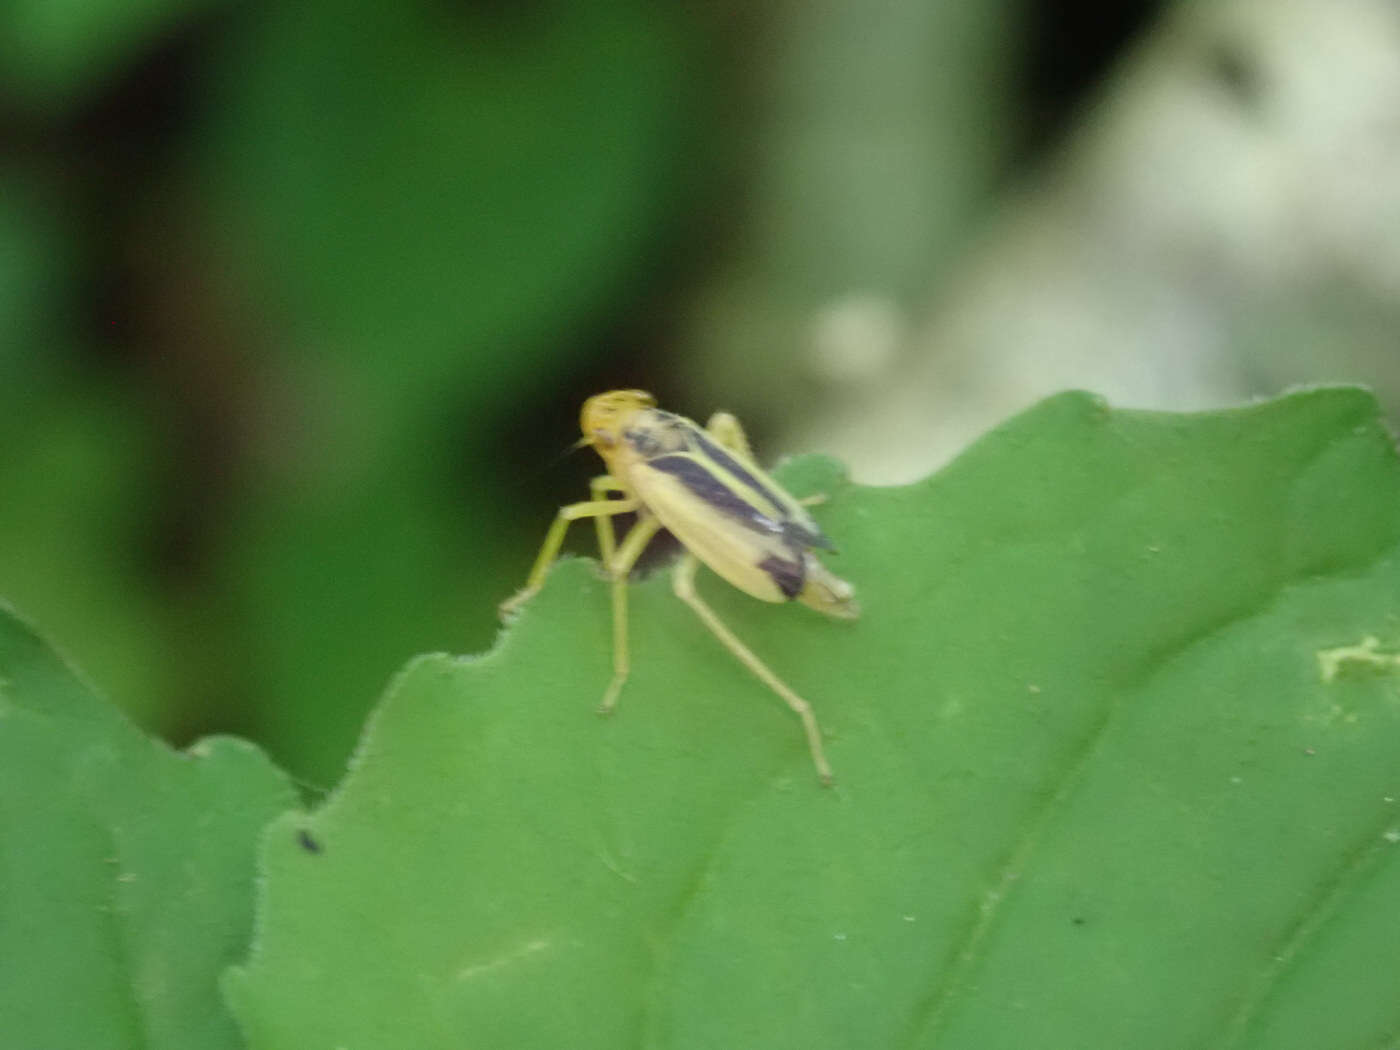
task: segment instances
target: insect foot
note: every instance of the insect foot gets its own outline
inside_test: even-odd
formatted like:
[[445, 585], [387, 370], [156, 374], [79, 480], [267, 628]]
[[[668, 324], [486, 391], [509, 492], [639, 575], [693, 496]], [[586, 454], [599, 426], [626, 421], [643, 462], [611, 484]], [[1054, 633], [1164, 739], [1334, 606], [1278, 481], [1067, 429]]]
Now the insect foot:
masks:
[[498, 606], [498, 617], [503, 621], [508, 621], [513, 619], [524, 604], [537, 592], [539, 588], [525, 587], [509, 598], [501, 602]]

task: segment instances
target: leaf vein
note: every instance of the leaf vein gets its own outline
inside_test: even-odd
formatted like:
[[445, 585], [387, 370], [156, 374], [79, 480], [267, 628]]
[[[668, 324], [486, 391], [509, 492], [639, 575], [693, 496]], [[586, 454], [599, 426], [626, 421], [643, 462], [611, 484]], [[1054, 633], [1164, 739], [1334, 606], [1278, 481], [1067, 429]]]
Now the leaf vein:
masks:
[[1212, 1044], [1218, 1050], [1224, 1050], [1241, 1045], [1249, 1033], [1251, 1025], [1263, 1015], [1276, 987], [1356, 889], [1395, 848], [1393, 814], [1384, 814], [1378, 822], [1368, 829], [1361, 841], [1345, 855], [1336, 869], [1318, 883], [1307, 906], [1284, 932], [1275, 948], [1267, 952], [1263, 965], [1248, 984], [1234, 1013], [1227, 1019], [1219, 1036]]

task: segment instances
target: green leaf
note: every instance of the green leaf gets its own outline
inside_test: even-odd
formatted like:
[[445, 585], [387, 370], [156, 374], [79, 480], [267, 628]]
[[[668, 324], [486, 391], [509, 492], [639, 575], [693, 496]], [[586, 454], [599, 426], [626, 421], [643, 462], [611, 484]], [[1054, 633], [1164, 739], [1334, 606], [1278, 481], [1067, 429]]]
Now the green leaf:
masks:
[[315, 331], [313, 359], [340, 362], [355, 416], [394, 403], [412, 417], [437, 404], [445, 385], [473, 394], [472, 403], [489, 412], [499, 392], [517, 389], [563, 346], [579, 344], [577, 328], [633, 272], [656, 229], [677, 149], [677, 122], [685, 104], [687, 49], [678, 43], [683, 22], [669, 9], [631, 0], [504, 9], [449, 6], [423, 0], [316, 0], [262, 9], [230, 43], [221, 65], [220, 103], [206, 152], [210, 191], [249, 250], [248, 278], [291, 311], [293, 332]]
[[73, 239], [68, 214], [77, 209], [52, 187], [12, 161], [0, 165], [0, 329], [6, 337], [0, 341], [0, 434], [7, 438], [17, 416], [23, 418], [26, 409], [50, 384], [71, 351], [70, 297], [73, 293]]
[[61, 111], [87, 100], [107, 79], [179, 25], [213, 6], [211, 0], [11, 0], [0, 8], [0, 80], [12, 98], [39, 110]]
[[373, 717], [343, 788], [317, 813], [281, 817], [265, 838], [259, 931], [248, 965], [229, 974], [226, 991], [252, 1047], [469, 1047], [1385, 1047], [1400, 1032], [1400, 472], [1371, 397], [1356, 390], [1318, 390], [1235, 411], [1193, 415], [1115, 412], [1083, 394], [1053, 398], [994, 432], [935, 478], [903, 489], [856, 489], [823, 461], [803, 461], [784, 474], [795, 492], [828, 491], [820, 520], [844, 551], [832, 564], [859, 587], [866, 615], [854, 625], [761, 604], [704, 579], [717, 611], [816, 707], [838, 784], [819, 788], [794, 717], [715, 643], [657, 577], [633, 588], [633, 676], [611, 721], [592, 714], [608, 676], [607, 588], [586, 561], [564, 563], [493, 652], [479, 659], [426, 656], [407, 667]]
[[294, 802], [289, 786], [253, 746], [233, 739], [208, 739], [179, 754], [145, 737], [87, 688], [28, 628], [0, 606], [0, 1019], [0, 1046], [8, 1050], [98, 1050], [133, 1047], [190, 1050], [239, 1047], [238, 1031], [217, 996], [216, 974], [245, 951], [249, 937], [255, 837], [270, 818]]
[[[494, 626], [494, 604], [516, 581], [504, 579], [498, 551], [489, 546], [492, 507], [482, 507], [464, 521], [462, 504], [443, 505], [443, 486], [432, 492], [419, 472], [396, 478], [368, 477], [337, 500], [300, 506], [289, 500], [244, 513], [220, 570], [238, 603], [241, 645], [252, 662], [256, 685], [245, 706], [258, 727], [257, 739], [292, 773], [317, 785], [337, 782], [384, 681], [411, 656], [429, 647], [488, 643]], [[475, 546], [477, 558], [463, 556]]]
[[648, 280], [655, 246], [673, 224], [679, 158], [695, 134], [703, 18], [645, 0], [576, 4], [445, 4], [437, 0], [315, 0], [252, 7], [218, 44], [209, 122], [198, 148], [208, 198], [241, 266], [245, 296], [275, 333], [265, 338], [268, 389], [280, 391], [276, 415], [277, 470], [254, 475], [213, 553], [246, 658], [250, 715], [263, 741], [297, 776], [334, 783], [386, 676], [425, 647], [485, 645], [504, 587], [489, 563], [504, 547], [520, 489], [507, 439], [524, 390], [596, 345], [597, 319]]
[[47, 636], [103, 684], [109, 698], [142, 726], [171, 725], [184, 675], [175, 653], [183, 622], [153, 585], [138, 542], [161, 460], [158, 433], [145, 409], [140, 391], [127, 384], [100, 382], [75, 383], [25, 404], [0, 440], [0, 594], [45, 628]]

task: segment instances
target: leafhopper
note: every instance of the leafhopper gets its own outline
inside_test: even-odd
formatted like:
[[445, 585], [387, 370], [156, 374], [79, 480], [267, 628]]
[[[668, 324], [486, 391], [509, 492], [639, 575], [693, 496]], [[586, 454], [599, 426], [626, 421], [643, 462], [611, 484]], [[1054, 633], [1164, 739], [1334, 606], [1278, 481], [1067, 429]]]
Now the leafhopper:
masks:
[[[813, 709], [732, 633], [694, 589], [695, 574], [701, 562], [742, 592], [767, 602], [797, 601], [833, 618], [854, 619], [859, 613], [852, 586], [829, 571], [813, 552], [834, 549], [803, 504], [792, 496], [756, 465], [740, 423], [728, 413], [716, 413], [703, 429], [691, 420], [657, 408], [654, 396], [639, 390], [615, 390], [588, 398], [581, 411], [582, 444], [596, 449], [608, 472], [591, 480], [591, 499], [562, 507], [549, 530], [524, 588], [500, 606], [503, 617], [511, 614], [541, 587], [571, 521], [594, 518], [602, 563], [611, 583], [614, 670], [599, 709], [611, 713], [630, 671], [626, 587], [630, 569], [659, 529], [669, 530], [685, 549], [673, 576], [673, 590], [740, 662], [775, 692], [800, 717], [814, 766], [824, 785], [832, 779]], [[614, 515], [636, 512], [638, 521], [619, 543], [612, 524]]]

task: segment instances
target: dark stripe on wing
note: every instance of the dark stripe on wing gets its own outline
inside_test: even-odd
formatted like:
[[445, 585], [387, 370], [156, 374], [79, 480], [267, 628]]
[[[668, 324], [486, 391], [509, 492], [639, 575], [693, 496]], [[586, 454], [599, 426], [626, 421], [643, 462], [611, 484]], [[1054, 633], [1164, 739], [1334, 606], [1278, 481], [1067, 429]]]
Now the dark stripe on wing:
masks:
[[[653, 408], [648, 414], [648, 426], [626, 431], [623, 438], [653, 466], [677, 477], [695, 494], [716, 508], [764, 533], [779, 533], [798, 548], [835, 550], [834, 545], [790, 496], [760, 477], [690, 420]], [[751, 490], [770, 505], [777, 517], [755, 507], [709, 473], [700, 460], [678, 453], [692, 447], [703, 457], [709, 457], [717, 467]]]
[[[705, 432], [697, 429], [692, 436], [705, 454], [711, 456], [719, 465], [742, 483], [750, 486], [776, 508], [786, 514], [803, 513], [799, 510], [789, 509], [793, 503], [792, 498], [774, 491], [774, 487], [766, 484], [745, 467], [727, 450], [713, 441]], [[791, 541], [805, 547], [827, 550], [835, 550], [833, 544], [810, 519], [804, 521], [788, 517], [782, 524], [783, 535]]]
[[707, 470], [703, 464], [689, 455], [673, 454], [650, 459], [646, 465], [676, 477], [689, 491], [708, 505], [762, 533], [776, 535], [784, 534], [784, 526], [775, 521], [744, 500]]
[[789, 519], [783, 523], [783, 530], [785, 537], [794, 543], [802, 547], [819, 549], [833, 552], [837, 549], [819, 528]]
[[802, 560], [788, 561], [772, 554], [757, 565], [758, 567], [769, 575], [787, 599], [791, 599], [797, 596], [802, 590], [805, 583], [805, 567]]
[[713, 441], [707, 434], [697, 428], [691, 436], [701, 451], [716, 462], [722, 469], [761, 495], [774, 507], [779, 510], [785, 510], [786, 502], [746, 468], [727, 450]]

